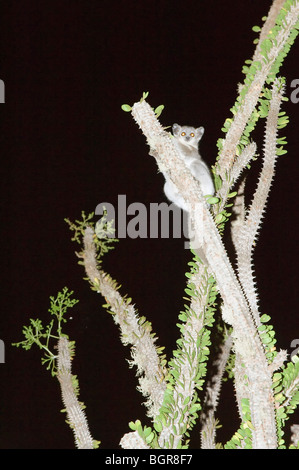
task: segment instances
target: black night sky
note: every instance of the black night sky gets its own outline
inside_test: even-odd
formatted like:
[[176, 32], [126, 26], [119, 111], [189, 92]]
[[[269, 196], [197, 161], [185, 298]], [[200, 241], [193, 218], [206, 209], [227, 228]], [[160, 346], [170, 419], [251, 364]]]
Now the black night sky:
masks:
[[[177, 123], [206, 127], [200, 151], [210, 166], [216, 159], [216, 140], [223, 136], [221, 128], [235, 100], [243, 63], [253, 55], [255, 34], [251, 29], [268, 12], [271, 0], [229, 1], [109, 0], [70, 1], [0, 0], [0, 77], [5, 83], [5, 104], [0, 105], [1, 179], [1, 244], [2, 248], [0, 338], [5, 342], [5, 363], [0, 365], [0, 449], [73, 449], [73, 434], [64, 422], [59, 385], [40, 363], [40, 351], [35, 348], [28, 352], [12, 347], [10, 343], [22, 340], [21, 327], [37, 316], [48, 323], [49, 299], [66, 285], [79, 300], [65, 331], [77, 344], [73, 370], [79, 377], [81, 399], [85, 404], [91, 432], [95, 439], [101, 440], [103, 449], [118, 449], [121, 436], [129, 430], [127, 422], [138, 419], [148, 425], [142, 396], [136, 391], [135, 371], [128, 368], [129, 350], [120, 343], [118, 331], [111, 318], [102, 307], [104, 300], [89, 288], [75, 254], [77, 247], [63, 218], [79, 219], [82, 211], [93, 212], [99, 203], [106, 201], [116, 205], [119, 194], [126, 194], [128, 204], [138, 201], [149, 207], [149, 203], [165, 201], [162, 175], [158, 174], [154, 159], [148, 155], [145, 139], [129, 114], [121, 111], [121, 104], [138, 102], [144, 90], [150, 92], [148, 100], [152, 106], [165, 105], [160, 121], [165, 127]], [[278, 346], [292, 352], [291, 341], [299, 337], [297, 296], [298, 270], [298, 187], [299, 105], [288, 101], [283, 107], [292, 120], [282, 134], [287, 136], [289, 154], [279, 157], [276, 176], [255, 253], [261, 312], [270, 314], [277, 332]], [[122, 287], [120, 292], [132, 298], [140, 314], [148, 317], [169, 359], [178, 336], [177, 317], [184, 304], [185, 273], [190, 256], [180, 239], [126, 239], [121, 240], [104, 261], [104, 267]], [[223, 426], [218, 438], [229, 439], [238, 424], [232, 390], [226, 386], [219, 416]], [[299, 78], [299, 42], [298, 38], [280, 72], [287, 78], [286, 96], [290, 97], [292, 80]], [[258, 159], [249, 178], [248, 186], [253, 188], [260, 168]], [[199, 446], [199, 434], [196, 428], [191, 442], [194, 448]], [[262, 150], [261, 130], [255, 133], [260, 155]]]

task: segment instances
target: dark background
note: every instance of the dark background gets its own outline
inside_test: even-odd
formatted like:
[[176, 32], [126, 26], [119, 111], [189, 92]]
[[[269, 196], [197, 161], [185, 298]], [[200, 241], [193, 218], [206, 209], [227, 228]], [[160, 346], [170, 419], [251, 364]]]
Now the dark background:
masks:
[[[128, 0], [50, 1], [0, 1], [0, 77], [6, 85], [6, 103], [0, 106], [1, 136], [1, 299], [0, 336], [5, 343], [5, 364], [0, 364], [1, 383], [0, 402], [0, 447], [4, 449], [55, 448], [74, 448], [72, 433], [65, 424], [58, 384], [40, 363], [40, 351], [33, 349], [29, 352], [11, 347], [11, 343], [22, 340], [21, 328], [32, 317], [48, 322], [49, 297], [68, 285], [80, 301], [71, 313], [72, 317], [65, 330], [78, 345], [72, 371], [78, 375], [92, 435], [102, 441], [103, 448], [117, 448], [121, 436], [128, 431], [127, 422], [138, 419], [147, 424], [142, 396], [136, 391], [135, 371], [128, 368], [129, 350], [121, 345], [118, 332], [111, 318], [102, 308], [103, 299], [90, 290], [74, 252], [77, 248], [63, 218], [78, 219], [82, 210], [91, 213], [100, 202], [107, 201], [117, 205], [117, 194], [126, 194], [128, 204], [137, 201], [146, 204], [164, 201], [162, 175], [158, 174], [154, 159], [149, 157], [145, 139], [129, 114], [122, 112], [121, 105], [139, 100], [143, 91], [151, 91], [148, 100], [152, 106], [166, 105], [160, 120], [165, 127], [176, 122], [206, 127], [200, 150], [210, 166], [216, 159], [216, 139], [222, 137], [221, 128], [236, 97], [237, 83], [242, 80], [241, 67], [253, 55], [255, 34], [251, 29], [268, 11], [271, 1], [136, 1]], [[283, 104], [292, 121], [280, 135], [287, 135], [289, 153], [278, 160], [276, 177], [255, 254], [261, 311], [270, 314], [277, 332], [278, 346], [292, 352], [291, 341], [299, 337], [297, 313], [298, 251], [297, 247], [298, 155], [299, 104]], [[140, 314], [149, 319], [169, 359], [178, 335], [176, 324], [178, 312], [182, 309], [187, 263], [191, 258], [180, 239], [123, 239], [104, 261], [104, 268], [122, 285], [121, 292], [132, 297]], [[223, 426], [218, 439], [228, 439], [238, 424], [232, 389], [224, 387], [224, 402], [219, 414]], [[281, 71], [287, 78], [286, 96], [290, 96], [292, 79], [299, 78], [299, 44], [297, 39]], [[249, 187], [253, 187], [260, 167], [258, 160], [249, 179]], [[194, 429], [193, 447], [199, 447], [199, 433]], [[262, 153], [262, 140], [257, 143]]]

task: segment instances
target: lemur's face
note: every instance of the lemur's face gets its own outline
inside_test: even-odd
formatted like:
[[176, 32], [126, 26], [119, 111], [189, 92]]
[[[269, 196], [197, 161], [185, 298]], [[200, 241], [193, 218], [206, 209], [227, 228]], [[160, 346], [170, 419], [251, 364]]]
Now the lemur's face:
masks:
[[201, 139], [204, 132], [204, 128], [202, 127], [196, 128], [189, 126], [181, 126], [177, 124], [174, 124], [172, 128], [174, 137], [176, 137], [180, 143], [187, 146], [191, 146], [195, 148], [199, 147], [198, 146], [198, 143]]

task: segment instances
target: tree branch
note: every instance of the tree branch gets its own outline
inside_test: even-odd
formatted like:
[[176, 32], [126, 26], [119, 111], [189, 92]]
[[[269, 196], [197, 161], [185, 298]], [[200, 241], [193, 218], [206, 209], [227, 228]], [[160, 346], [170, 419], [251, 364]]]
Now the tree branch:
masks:
[[[261, 56], [260, 41], [257, 47], [257, 52], [253, 55], [258, 59], [252, 64], [255, 68], [250, 84], [244, 86], [238, 99], [238, 105], [228, 131], [224, 140], [217, 167], [217, 171], [223, 180], [225, 180], [225, 176], [232, 167], [236, 156], [236, 150], [246, 125], [250, 118], [256, 106], [265, 82], [280, 53], [282, 53], [288, 41], [291, 32], [294, 28], [298, 20], [299, 10], [299, 3], [290, 6], [290, 10], [286, 14], [283, 24], [275, 38], [275, 42], [268, 52], [267, 56]], [[277, 18], [281, 11], [279, 8], [280, 2], [275, 1], [273, 7], [269, 21], [264, 27], [262, 37], [266, 34], [275, 23]]]
[[233, 326], [233, 336], [235, 348], [240, 354], [245, 365], [245, 372], [248, 377], [251, 412], [254, 427], [253, 440], [255, 448], [275, 448], [277, 444], [271, 375], [261, 342], [256, 330], [247, 301], [232, 267], [212, 217], [204, 200], [199, 186], [177, 153], [170, 135], [160, 126], [153, 110], [144, 100], [133, 105], [132, 114], [144, 133], [151, 148], [151, 154], [155, 156], [160, 170], [167, 172], [171, 180], [190, 207], [190, 217], [195, 230], [195, 241], [202, 247], [209, 266], [216, 279], [218, 288], [224, 302], [226, 314], [224, 320]]
[[257, 325], [260, 325], [257, 294], [254, 279], [252, 264], [252, 254], [257, 234], [260, 228], [264, 211], [274, 176], [277, 157], [276, 152], [276, 142], [278, 118], [283, 90], [278, 80], [276, 80], [273, 85], [269, 112], [266, 123], [264, 154], [263, 167], [259, 178], [258, 185], [246, 218], [235, 240], [235, 245], [237, 253], [238, 275], [250, 305], [251, 310]]
[[75, 390], [74, 379], [71, 373], [71, 357], [69, 348], [70, 348], [69, 342], [66, 337], [61, 337], [58, 342], [57, 377], [60, 383], [63, 402], [66, 410], [70, 426], [73, 430], [75, 437], [75, 441], [77, 449], [94, 449], [93, 440], [91, 436], [85, 414], [78, 400]]
[[158, 349], [155, 345], [156, 338], [153, 337], [150, 324], [139, 318], [132, 304], [120, 295], [116, 284], [109, 275], [97, 268], [96, 251], [94, 241], [94, 230], [90, 227], [85, 229], [83, 242], [84, 246], [82, 256], [85, 269], [90, 281], [102, 295], [110, 306], [113, 316], [114, 322], [120, 326], [122, 344], [131, 344], [131, 353], [132, 359], [130, 366], [136, 365], [139, 378], [139, 386], [138, 388], [147, 399], [148, 415], [153, 417], [157, 415], [162, 402], [166, 385], [165, 379], [166, 371], [163, 357], [159, 356]]

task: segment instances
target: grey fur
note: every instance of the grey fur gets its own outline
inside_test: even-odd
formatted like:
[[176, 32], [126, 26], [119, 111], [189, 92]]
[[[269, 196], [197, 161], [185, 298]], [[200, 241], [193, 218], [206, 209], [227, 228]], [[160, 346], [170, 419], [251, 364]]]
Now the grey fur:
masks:
[[[180, 155], [191, 172], [194, 177], [199, 181], [203, 195], [213, 195], [215, 191], [209, 168], [202, 159], [198, 149], [198, 145], [204, 132], [204, 127], [195, 128], [190, 126], [181, 126], [175, 123], [172, 128], [175, 144]], [[178, 192], [170, 180], [164, 175], [166, 180], [164, 187], [164, 192], [168, 199], [182, 209], [187, 210], [186, 204], [182, 196]]]

